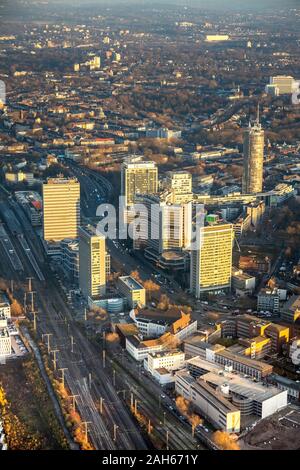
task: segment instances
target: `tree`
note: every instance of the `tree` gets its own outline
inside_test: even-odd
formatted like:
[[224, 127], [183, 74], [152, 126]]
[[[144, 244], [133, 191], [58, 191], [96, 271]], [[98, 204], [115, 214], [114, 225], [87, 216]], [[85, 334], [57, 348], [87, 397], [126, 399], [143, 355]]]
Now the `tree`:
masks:
[[158, 308], [158, 309], [166, 311], [169, 308], [170, 304], [170, 300], [166, 294], [162, 294], [160, 297], [160, 300], [157, 306]]
[[147, 296], [148, 294], [149, 299], [151, 299], [154, 292], [156, 292], [160, 291], [160, 286], [150, 279], [144, 282], [144, 287], [146, 290]]
[[232, 438], [229, 434], [223, 431], [216, 431], [213, 436], [213, 440], [216, 444], [219, 447], [223, 450], [240, 450], [239, 445]]
[[11, 304], [11, 313], [13, 317], [17, 317], [22, 315], [23, 314], [23, 310], [21, 304], [15, 299], [14, 298]]
[[138, 271], [139, 270], [133, 270], [135, 271], [131, 271], [130, 276], [136, 280], [138, 282], [142, 284], [142, 279], [141, 281], [140, 275]]

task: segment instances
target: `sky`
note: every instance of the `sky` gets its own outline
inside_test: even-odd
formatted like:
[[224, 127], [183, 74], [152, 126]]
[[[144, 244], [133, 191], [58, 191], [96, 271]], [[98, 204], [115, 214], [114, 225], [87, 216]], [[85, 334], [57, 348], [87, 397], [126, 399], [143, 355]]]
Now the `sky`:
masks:
[[[281, 8], [296, 7], [300, 7], [300, 0], [43, 0], [43, 3], [56, 4], [61, 4], [63, 3], [84, 6], [88, 4], [103, 4], [107, 5], [128, 4], [148, 5], [155, 4], [164, 4], [200, 7], [207, 9], [239, 9], [243, 10], [245, 9], [260, 10], [266, 8], [272, 8], [277, 7]], [[42, 3], [42, 1], [32, 0], [27, 3]], [[0, 3], [6, 3], [6, 0], [0, 0]]]
[[[39, 13], [48, 4], [52, 12], [60, 12], [60, 6], [65, 5], [79, 9], [83, 12], [89, 6], [96, 6], [107, 8], [111, 8], [114, 13], [115, 7], [119, 5], [126, 8], [126, 6], [134, 8], [142, 7], [144, 9], [148, 7], [158, 8], [163, 5], [165, 9], [169, 5], [180, 6], [185, 6], [202, 9], [207, 11], [212, 10], [218, 11], [219, 13], [231, 11], [245, 13], [263, 13], [265, 10], [271, 12], [281, 10], [288, 10], [292, 8], [296, 8], [300, 9], [300, 0], [0, 0], [0, 16], [7, 13], [11, 16], [15, 15], [18, 16], [16, 12], [25, 10], [28, 15], [36, 11], [37, 4]], [[1, 6], [6, 8], [1, 10]]]

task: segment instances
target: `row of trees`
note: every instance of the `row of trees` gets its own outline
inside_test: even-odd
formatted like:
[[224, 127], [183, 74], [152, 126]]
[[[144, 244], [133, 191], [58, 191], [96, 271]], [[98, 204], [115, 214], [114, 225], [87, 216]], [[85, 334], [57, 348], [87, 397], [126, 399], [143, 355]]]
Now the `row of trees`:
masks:
[[66, 426], [71, 432], [74, 438], [74, 441], [78, 443], [82, 451], [83, 450], [93, 450], [93, 447], [89, 441], [86, 437], [82, 419], [80, 415], [76, 410], [76, 405], [74, 405], [70, 390], [59, 380], [55, 377], [50, 365], [49, 357], [46, 352], [44, 344], [40, 342], [39, 346], [42, 352], [42, 356], [47, 374], [51, 381], [55, 392], [58, 398], [65, 420]]

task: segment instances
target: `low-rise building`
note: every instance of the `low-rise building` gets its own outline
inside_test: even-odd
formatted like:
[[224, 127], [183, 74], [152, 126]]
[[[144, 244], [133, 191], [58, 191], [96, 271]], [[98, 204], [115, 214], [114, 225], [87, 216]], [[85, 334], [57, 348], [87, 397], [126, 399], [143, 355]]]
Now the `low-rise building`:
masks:
[[193, 403], [196, 409], [198, 409], [201, 415], [205, 417], [215, 428], [223, 430], [229, 433], [238, 432], [240, 431], [240, 412], [222, 393], [217, 391], [207, 383], [201, 380], [197, 381], [185, 370], [175, 373], [175, 388], [177, 393]]
[[300, 295], [293, 295], [284, 305], [281, 311], [281, 317], [282, 321], [284, 321], [288, 323], [295, 323], [295, 322], [300, 316]]
[[126, 349], [129, 354], [137, 361], [143, 361], [149, 354], [162, 351], [167, 349], [167, 343], [163, 340], [165, 340], [164, 335], [160, 338], [152, 340], [144, 340], [146, 341], [141, 340], [139, 336], [135, 335], [136, 336], [126, 337]]
[[140, 334], [144, 338], [156, 338], [164, 334], [171, 325], [177, 320], [181, 317], [181, 312], [177, 309], [170, 309], [166, 311], [155, 310], [151, 309], [144, 309], [140, 310], [134, 309], [130, 312], [130, 316], [137, 326]]
[[0, 361], [11, 355], [12, 351], [11, 343], [11, 339], [8, 327], [6, 326], [1, 326], [0, 329]]
[[272, 340], [264, 336], [258, 336], [253, 338], [243, 338], [239, 340], [239, 345], [245, 348], [243, 350], [241, 353], [246, 356], [257, 360], [263, 359], [266, 355], [270, 354], [272, 349]]
[[10, 303], [5, 293], [1, 292], [0, 293], [0, 316], [4, 316], [6, 318], [10, 318], [11, 316], [11, 308]]
[[31, 173], [25, 173], [21, 171], [17, 171], [19, 172], [6, 172], [5, 175], [5, 180], [7, 184], [16, 184], [25, 182], [29, 185], [33, 185], [35, 182], [34, 175]]
[[243, 272], [243, 270], [236, 268], [233, 267], [232, 272], [232, 287], [237, 295], [241, 296], [245, 295], [250, 294], [254, 291], [256, 283], [256, 277], [249, 274]]
[[277, 289], [272, 289], [264, 288], [259, 291], [257, 299], [257, 310], [260, 311], [267, 311], [275, 313], [279, 313], [280, 301], [280, 297]]
[[126, 338], [137, 336], [139, 332], [137, 326], [133, 323], [118, 323], [114, 325], [114, 330], [116, 331], [120, 338], [120, 343], [123, 348], [126, 348]]
[[161, 336], [155, 339], [142, 340], [140, 336], [134, 336], [126, 339], [126, 349], [133, 358], [138, 361], [144, 360], [148, 354], [177, 349], [181, 342], [197, 330], [197, 321], [192, 320], [190, 314], [185, 314], [181, 311], [181, 317], [173, 322], [168, 328], [166, 332]]
[[247, 375], [256, 379], [260, 380], [266, 377], [271, 374], [273, 370], [272, 366], [266, 363], [252, 359], [246, 357], [238, 354], [233, 353], [225, 349], [218, 351], [214, 353], [214, 362], [221, 364], [225, 366], [232, 366], [233, 369], [241, 374]]
[[276, 353], [281, 353], [282, 351], [282, 346], [289, 343], [290, 335], [290, 331], [288, 327], [272, 323], [266, 327], [265, 332], [265, 336], [266, 336], [271, 339], [271, 352]]
[[184, 352], [177, 350], [169, 351], [158, 353], [149, 353], [147, 357], [144, 361], [144, 366], [147, 371], [153, 375], [154, 369], [164, 368], [169, 371], [173, 371], [182, 368], [184, 364], [185, 356]]
[[[239, 432], [240, 421], [242, 418], [242, 424], [247, 422], [246, 416], [257, 416], [262, 419], [271, 415], [287, 405], [287, 397], [288, 395], [286, 390], [280, 390], [269, 383], [254, 381], [252, 379], [244, 377], [227, 367], [223, 368], [198, 358], [194, 358], [187, 363], [188, 370], [184, 369], [175, 373], [175, 386], [176, 392], [192, 402], [195, 407], [199, 409], [201, 415], [207, 418], [217, 429], [221, 429], [230, 432]], [[236, 422], [236, 426], [232, 425]]]
[[236, 317], [237, 327], [237, 338], [249, 338], [257, 336], [263, 336], [265, 329], [270, 323], [270, 322], [259, 319], [253, 315], [246, 314]]
[[228, 371], [225, 371], [221, 374], [214, 372], [210, 372], [200, 377], [198, 380], [203, 380], [216, 390], [220, 390], [223, 386], [225, 389], [225, 393], [235, 407], [239, 409], [242, 416], [255, 415], [262, 419], [268, 417], [287, 405], [287, 391], [280, 391], [276, 388], [269, 385], [263, 382], [255, 382], [239, 375]]
[[286, 377], [282, 377], [282, 376], [276, 374], [272, 374], [269, 379], [269, 382], [273, 384], [280, 390], [287, 391], [287, 395], [289, 400], [291, 400], [299, 402], [300, 400], [300, 382], [292, 380]]
[[206, 349], [210, 346], [208, 342], [207, 343], [208, 336], [204, 333], [199, 333], [197, 332], [195, 333], [189, 337], [183, 342], [184, 350], [186, 357], [191, 358], [197, 356], [199, 356], [205, 358], [206, 356]]
[[138, 307], [143, 308], [146, 304], [146, 291], [144, 287], [140, 283], [130, 276], [121, 276], [118, 280], [118, 284], [120, 292], [125, 296], [131, 309]]

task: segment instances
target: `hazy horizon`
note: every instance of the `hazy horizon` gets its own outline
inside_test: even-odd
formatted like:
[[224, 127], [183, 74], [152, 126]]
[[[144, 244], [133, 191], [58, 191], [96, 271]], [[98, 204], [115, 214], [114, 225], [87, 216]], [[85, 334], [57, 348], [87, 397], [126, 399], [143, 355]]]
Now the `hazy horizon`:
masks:
[[[158, 7], [159, 5], [163, 6], [165, 5], [197, 8], [198, 7], [207, 10], [211, 9], [228, 10], [242, 10], [246, 11], [251, 10], [257, 11], [272, 8], [291, 8], [296, 7], [300, 8], [299, 0], [254, 0], [250, 1], [242, 0], [161, 0], [93, 0], [46, 0], [48, 1], [28, 0], [26, 1], [22, 0], [22, 4], [43, 6], [66, 5], [70, 4], [76, 7], [86, 7], [92, 5], [103, 5], [106, 7], [113, 7], [118, 5], [133, 5], [142, 7], [149, 6]], [[20, 3], [20, 0], [2, 0], [0, 3], [2, 6], [6, 5], [13, 7], [13, 3]]]

